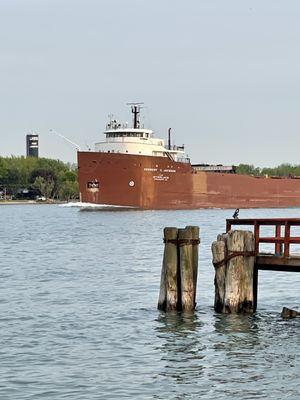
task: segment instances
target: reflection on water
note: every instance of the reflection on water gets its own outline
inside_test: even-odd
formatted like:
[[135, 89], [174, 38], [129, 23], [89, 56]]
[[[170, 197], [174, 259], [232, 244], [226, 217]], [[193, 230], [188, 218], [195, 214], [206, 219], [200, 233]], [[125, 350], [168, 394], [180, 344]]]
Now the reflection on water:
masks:
[[244, 349], [246, 348], [251, 349], [255, 349], [259, 344], [259, 329], [256, 316], [239, 315], [229, 314], [215, 314], [215, 321], [214, 325], [216, 333], [220, 335], [220, 339], [222, 336], [224, 340], [215, 346], [223, 347], [224, 350], [230, 351], [239, 350], [240, 346]]
[[247, 334], [252, 333], [258, 329], [257, 320], [257, 316], [251, 316], [240, 314], [242, 315], [226, 314], [215, 314], [215, 326], [216, 332], [225, 333], [245, 333]]
[[[282, 378], [273, 380], [279, 374], [285, 374], [289, 368], [289, 376], [294, 374], [299, 378], [300, 371], [299, 356], [292, 351], [292, 347], [299, 342], [299, 335], [300, 319], [287, 322], [282, 320], [279, 314], [274, 313], [260, 312], [253, 316], [242, 315], [216, 314], [211, 308], [194, 314], [186, 314], [173, 312], [168, 314], [160, 312], [156, 320], [155, 333], [160, 346], [156, 348], [161, 355], [161, 362], [163, 366], [159, 374], [162, 380], [172, 380], [173, 384], [169, 389], [172, 393], [176, 393], [178, 399], [201, 398], [205, 399], [218, 398], [222, 399], [235, 397], [241, 399], [268, 398], [280, 398], [283, 386]], [[298, 399], [299, 392], [298, 381], [291, 381], [288, 390], [290, 398]], [[282, 338], [288, 339], [283, 347]], [[153, 399], [160, 399], [159, 395], [153, 395]], [[282, 343], [276, 347], [276, 341]]]
[[183, 336], [187, 335], [191, 332], [195, 330], [202, 325], [197, 315], [193, 312], [188, 312], [188, 313], [172, 311], [168, 313], [161, 312], [157, 319], [158, 324], [156, 328], [157, 332], [179, 334], [177, 335]]
[[[173, 312], [169, 313], [160, 312], [156, 321], [156, 325], [155, 329], [159, 343], [161, 343], [158, 349], [161, 355], [161, 363], [164, 365], [159, 375], [163, 378], [172, 380], [174, 385], [187, 386], [187, 389], [197, 383], [202, 376], [205, 367], [204, 363], [206, 346], [201, 343], [198, 333], [203, 324], [199, 319], [196, 313]], [[185, 388], [181, 388], [181, 397], [175, 398], [185, 398]], [[152, 398], [160, 398], [155, 396]]]

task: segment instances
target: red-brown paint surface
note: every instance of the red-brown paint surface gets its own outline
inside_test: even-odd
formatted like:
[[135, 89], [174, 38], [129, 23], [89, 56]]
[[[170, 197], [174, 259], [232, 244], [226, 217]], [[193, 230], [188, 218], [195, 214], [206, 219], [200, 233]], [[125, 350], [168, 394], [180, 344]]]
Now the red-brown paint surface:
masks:
[[[192, 169], [191, 165], [172, 161], [167, 158], [110, 153], [90, 152], [78, 152], [78, 172], [79, 186], [82, 202], [126, 206], [131, 206], [143, 209], [176, 209], [219, 208], [295, 207], [300, 205], [300, 179], [292, 179], [258, 178], [244, 175], [208, 172], [196, 172]], [[95, 182], [99, 183], [99, 189], [88, 189], [88, 182]]]

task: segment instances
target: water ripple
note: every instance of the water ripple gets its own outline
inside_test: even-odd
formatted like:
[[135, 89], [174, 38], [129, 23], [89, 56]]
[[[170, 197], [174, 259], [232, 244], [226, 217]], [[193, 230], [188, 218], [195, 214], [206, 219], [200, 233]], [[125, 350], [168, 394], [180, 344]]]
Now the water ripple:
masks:
[[[225, 218], [232, 215], [232, 211], [217, 210], [138, 212], [80, 212], [74, 208], [63, 208], [49, 205], [0, 207], [1, 230], [0, 235], [1, 269], [0, 274], [0, 399], [73, 399], [197, 399], [299, 399], [300, 351], [300, 319], [282, 320], [279, 314], [283, 306], [297, 307], [299, 303], [299, 290], [300, 276], [293, 274], [262, 272], [259, 277], [259, 307], [256, 316], [218, 315], [212, 308], [214, 293], [210, 247], [217, 234], [224, 230]], [[182, 227], [193, 224], [201, 227], [200, 263], [196, 313], [176, 313], [165, 314], [156, 310], [163, 250], [162, 229], [167, 225]], [[287, 210], [242, 210], [244, 217], [298, 216], [299, 209]]]

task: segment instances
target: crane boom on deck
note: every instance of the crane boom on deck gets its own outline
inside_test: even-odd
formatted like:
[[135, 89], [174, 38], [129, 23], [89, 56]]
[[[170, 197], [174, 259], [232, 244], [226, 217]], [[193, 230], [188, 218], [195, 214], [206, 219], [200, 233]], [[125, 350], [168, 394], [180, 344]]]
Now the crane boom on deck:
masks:
[[53, 133], [62, 138], [66, 141], [73, 145], [76, 149], [76, 150], [80, 151], [81, 150], [79, 145], [69, 139], [60, 133], [54, 130], [55, 129], [50, 129], [50, 132]]

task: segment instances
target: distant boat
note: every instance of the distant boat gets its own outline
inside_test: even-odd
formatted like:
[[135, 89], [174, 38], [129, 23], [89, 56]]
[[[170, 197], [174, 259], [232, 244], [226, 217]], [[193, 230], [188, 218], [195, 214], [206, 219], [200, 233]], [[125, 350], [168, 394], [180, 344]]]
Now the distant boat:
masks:
[[95, 151], [78, 151], [78, 173], [80, 196], [82, 202], [114, 206], [123, 206], [141, 209], [186, 209], [209, 208], [253, 208], [292, 207], [300, 206], [300, 179], [290, 178], [257, 177], [237, 174], [234, 166], [191, 164], [185, 153], [184, 146], [171, 145], [171, 136], [169, 128], [168, 144], [166, 146], [163, 139], [155, 138], [152, 130], [143, 128], [140, 122], [140, 103], [132, 103], [133, 127], [122, 124], [112, 117], [106, 127], [104, 141], [95, 144]]

